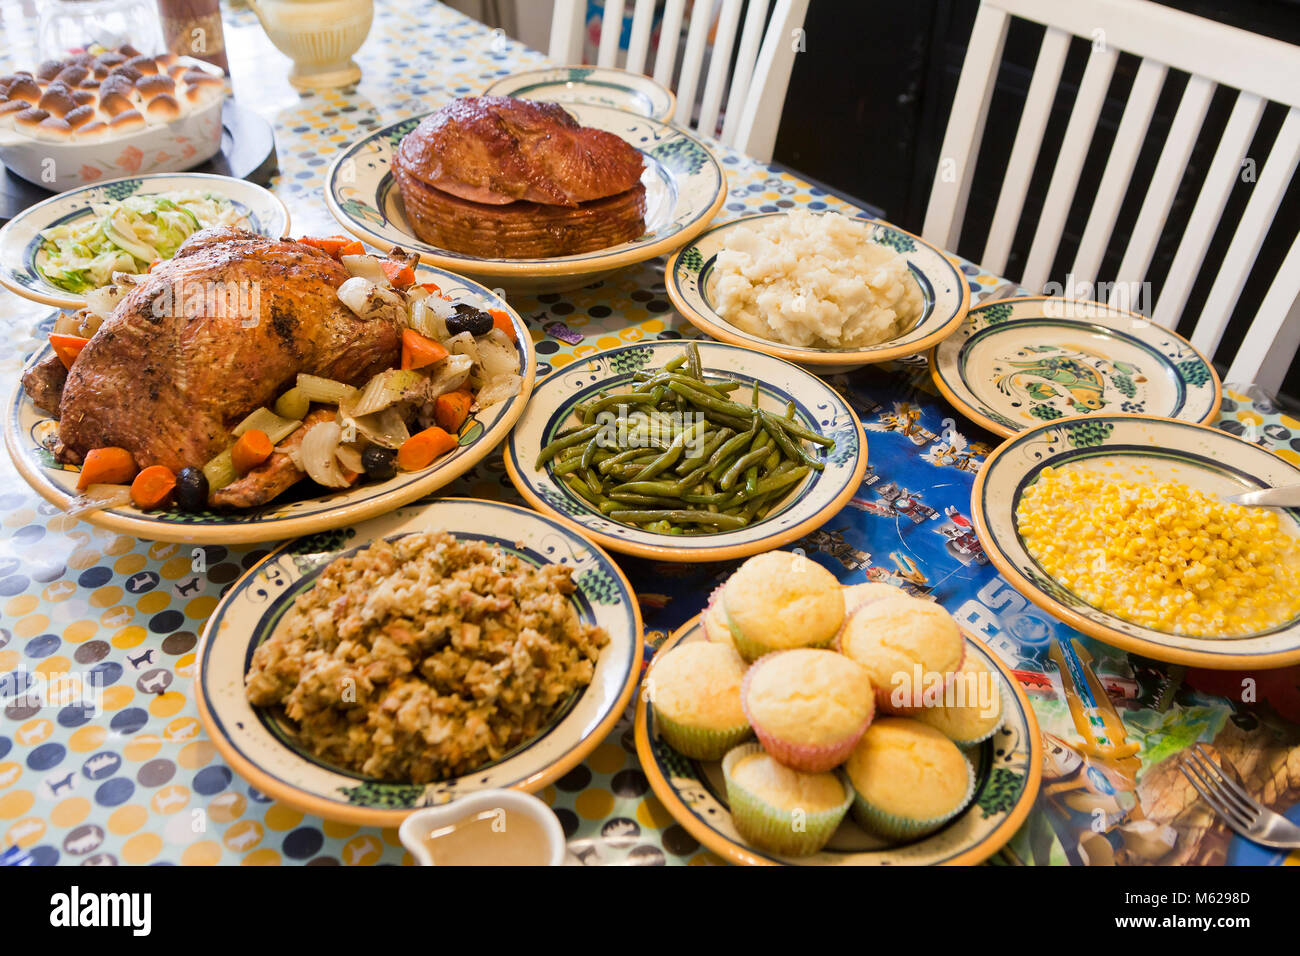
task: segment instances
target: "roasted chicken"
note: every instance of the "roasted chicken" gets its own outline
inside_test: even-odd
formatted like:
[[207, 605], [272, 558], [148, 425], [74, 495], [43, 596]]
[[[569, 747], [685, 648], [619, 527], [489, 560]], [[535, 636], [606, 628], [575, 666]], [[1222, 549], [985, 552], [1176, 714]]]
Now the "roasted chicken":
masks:
[[[312, 246], [216, 226], [193, 234], [170, 259], [139, 280], [81, 351], [63, 384], [58, 404], [59, 430], [55, 456], [75, 465], [92, 448], [116, 446], [129, 450], [140, 468], [161, 463], [176, 472], [188, 466], [200, 467], [232, 441], [231, 429], [255, 409], [270, 403], [303, 372], [358, 385], [399, 361], [401, 329], [396, 317], [380, 316], [363, 320], [339, 302], [336, 290], [350, 275], [340, 262]], [[245, 483], [235, 504], [259, 504], [287, 486], [283, 468], [261, 495]], [[46, 403], [50, 401], [51, 385], [38, 366], [28, 373]]]
[[645, 191], [640, 179], [645, 166], [640, 152], [616, 134], [581, 126], [557, 104], [501, 97], [478, 97], [456, 100], [429, 116], [400, 142], [392, 165], [409, 221], [419, 238], [454, 251], [494, 258], [546, 257], [584, 252], [630, 240], [644, 231]]

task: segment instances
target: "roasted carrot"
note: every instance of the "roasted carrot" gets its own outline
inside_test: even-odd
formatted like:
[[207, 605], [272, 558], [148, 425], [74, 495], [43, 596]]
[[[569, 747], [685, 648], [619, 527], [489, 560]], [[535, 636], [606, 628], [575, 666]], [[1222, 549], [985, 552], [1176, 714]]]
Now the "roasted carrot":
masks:
[[440, 287], [436, 284], [431, 282], [419, 283], [419, 288], [420, 288], [433, 295], [439, 295], [441, 292]]
[[339, 256], [348, 255], [361, 255], [365, 253], [365, 249], [361, 241], [351, 240], [341, 247], [338, 254]]
[[177, 481], [176, 475], [165, 465], [154, 465], [143, 469], [134, 479], [131, 486], [131, 497], [134, 504], [143, 511], [164, 506], [172, 497]]
[[488, 310], [493, 320], [493, 326], [504, 333], [505, 335], [513, 340], [515, 336], [515, 331], [513, 323], [508, 314], [502, 310]]
[[407, 264], [387, 259], [382, 259], [381, 264], [384, 274], [395, 288], [404, 290], [408, 288], [414, 283], [415, 277], [414, 270]]
[[409, 437], [399, 448], [397, 458], [400, 468], [409, 471], [418, 470], [427, 466], [440, 456], [458, 446], [456, 438], [440, 427], [432, 426]]
[[251, 429], [239, 436], [232, 449], [232, 463], [239, 474], [244, 475], [267, 460], [273, 452], [273, 446], [267, 434], [259, 429]]
[[49, 338], [51, 346], [65, 368], [70, 370], [79, 353], [90, 340], [87, 338], [73, 335], [50, 333]]
[[436, 341], [430, 339], [411, 329], [404, 329], [402, 333], [401, 369], [406, 370], [423, 368], [442, 360], [448, 356], [448, 350]]
[[435, 408], [434, 417], [437, 424], [451, 434], [456, 434], [468, 416], [473, 402], [473, 395], [468, 389], [462, 388], [438, 396], [435, 402]]
[[318, 248], [336, 258], [341, 254], [341, 250], [354, 241], [346, 237], [338, 236], [331, 237], [305, 237], [297, 241], [303, 244]]
[[95, 484], [124, 484], [132, 481], [137, 472], [136, 464], [130, 452], [120, 447], [110, 446], [90, 450], [85, 456], [77, 484], [77, 490], [83, 491]]

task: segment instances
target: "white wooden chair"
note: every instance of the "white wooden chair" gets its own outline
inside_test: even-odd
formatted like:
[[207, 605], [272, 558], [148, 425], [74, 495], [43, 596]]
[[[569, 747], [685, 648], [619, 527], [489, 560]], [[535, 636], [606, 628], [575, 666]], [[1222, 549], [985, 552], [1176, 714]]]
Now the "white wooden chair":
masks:
[[[1048, 280], [1118, 56], [1123, 51], [1142, 58], [1070, 270], [1075, 279], [1095, 282], [1166, 76], [1171, 68], [1190, 74], [1118, 268], [1116, 286], [1144, 281], [1216, 85], [1239, 91], [1151, 316], [1156, 323], [1173, 328], [1185, 312], [1194, 325], [1190, 341], [1205, 353], [1214, 356], [1300, 157], [1300, 48], [1142, 0], [982, 0], [961, 73], [923, 228], [923, 237], [946, 248], [956, 249], [1005, 40], [1013, 17], [1046, 25], [981, 262], [992, 273], [1004, 272], [1072, 36], [1084, 37], [1092, 46], [1057, 158], [1047, 158], [1054, 166], [1020, 283], [1040, 291]], [[1275, 392], [1300, 344], [1300, 239], [1295, 239], [1228, 371], [1227, 381], [1257, 383]], [[1255, 164], [1258, 177], [1205, 301], [1189, 306], [1188, 299], [1232, 188], [1237, 183], [1265, 106], [1270, 100], [1290, 107], [1268, 156]]]
[[[675, 92], [678, 104], [674, 121], [766, 162], [771, 158], [789, 81], [809, 0], [777, 0], [765, 31], [769, 0], [751, 0], [740, 34], [735, 72], [730, 69], [739, 26], [742, 0], [694, 0], [680, 74], [673, 83], [686, 0], [666, 0], [653, 74], [647, 70], [656, 0], [632, 0], [634, 9], [625, 69], [649, 75]], [[582, 63], [586, 0], [555, 0], [549, 51], [550, 58], [560, 64]], [[626, 0], [605, 0], [604, 22], [615, 26], [601, 31], [596, 66], [616, 67]], [[710, 63], [696, 115], [695, 107], [705, 55], [710, 52]], [[721, 7], [712, 44], [708, 42], [716, 8]], [[719, 135], [718, 126], [720, 114], [724, 119]], [[725, 115], [722, 110], [724, 92], [726, 96]]]

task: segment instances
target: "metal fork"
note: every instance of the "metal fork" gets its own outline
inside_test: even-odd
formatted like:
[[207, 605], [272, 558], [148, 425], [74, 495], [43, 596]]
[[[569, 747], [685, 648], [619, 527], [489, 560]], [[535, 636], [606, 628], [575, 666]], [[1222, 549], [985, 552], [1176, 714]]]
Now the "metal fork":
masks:
[[1300, 848], [1300, 827], [1256, 801], [1217, 764], [1203, 745], [1198, 743], [1180, 756], [1179, 769], [1198, 792], [1232, 830], [1247, 839], [1262, 845], [1279, 848]]

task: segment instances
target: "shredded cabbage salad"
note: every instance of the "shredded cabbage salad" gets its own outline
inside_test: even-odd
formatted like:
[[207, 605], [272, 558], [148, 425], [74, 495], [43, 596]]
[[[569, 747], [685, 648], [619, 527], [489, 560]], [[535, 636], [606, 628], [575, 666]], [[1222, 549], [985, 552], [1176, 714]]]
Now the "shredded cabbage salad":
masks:
[[169, 259], [188, 236], [202, 228], [213, 225], [243, 225], [243, 216], [229, 200], [207, 193], [191, 190], [128, 197], [119, 201], [92, 205], [92, 215], [42, 231], [43, 253], [36, 266], [47, 281], [68, 292], [81, 293], [110, 284], [115, 271], [136, 274], [147, 272], [154, 260]]

